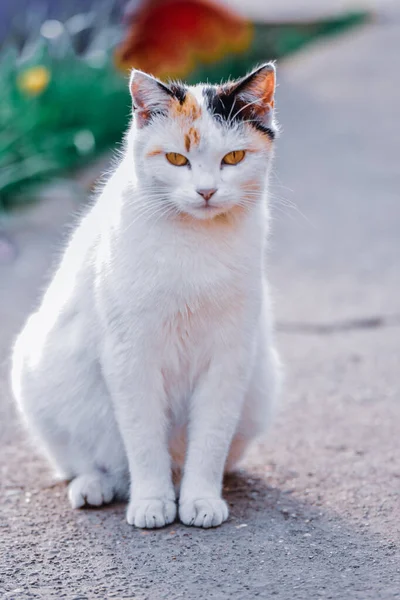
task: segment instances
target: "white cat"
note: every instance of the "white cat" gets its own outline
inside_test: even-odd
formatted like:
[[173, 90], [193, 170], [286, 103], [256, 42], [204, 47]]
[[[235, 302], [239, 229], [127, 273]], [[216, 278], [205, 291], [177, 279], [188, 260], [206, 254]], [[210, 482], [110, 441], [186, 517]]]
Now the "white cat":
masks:
[[146, 74], [135, 70], [130, 81], [134, 118], [127, 136], [123, 158], [96, 201], [72, 235], [60, 265], [37, 311], [30, 317], [16, 342], [13, 356], [12, 387], [21, 412], [61, 477], [71, 480], [68, 492], [71, 506], [98, 505], [129, 496], [127, 521], [138, 527], [162, 527], [176, 518], [176, 497], [171, 474], [174, 468], [182, 469], [178, 516], [184, 524], [204, 527], [217, 526], [228, 518], [228, 508], [221, 496], [223, 472], [236, 464], [251, 439], [265, 430], [279, 381], [278, 359], [272, 344], [270, 300], [264, 275], [264, 255], [268, 220], [267, 185], [276, 127], [273, 115], [275, 68], [267, 63], [242, 79], [219, 86], [165, 84]]

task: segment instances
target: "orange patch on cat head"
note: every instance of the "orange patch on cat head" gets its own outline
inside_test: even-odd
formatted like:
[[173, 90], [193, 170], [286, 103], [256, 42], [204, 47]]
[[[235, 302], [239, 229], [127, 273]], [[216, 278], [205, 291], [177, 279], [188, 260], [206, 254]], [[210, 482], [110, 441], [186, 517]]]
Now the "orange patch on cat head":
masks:
[[196, 99], [190, 92], [187, 92], [184, 100], [182, 104], [177, 100], [173, 100], [171, 111], [173, 117], [182, 117], [194, 120], [199, 118], [201, 114], [201, 108]]
[[190, 151], [190, 148], [199, 144], [200, 140], [200, 134], [198, 130], [194, 127], [191, 127], [187, 133], [185, 135], [185, 145], [186, 151]]
[[217, 215], [211, 219], [198, 219], [186, 213], [180, 213], [175, 219], [183, 226], [188, 226], [207, 231], [213, 231], [216, 233], [228, 230], [236, 229], [238, 226], [246, 211], [246, 207], [238, 205], [231, 208], [228, 212]]
[[157, 156], [163, 154], [163, 153], [162, 149], [158, 148], [154, 148], [154, 149], [147, 153], [146, 156], [147, 158]]

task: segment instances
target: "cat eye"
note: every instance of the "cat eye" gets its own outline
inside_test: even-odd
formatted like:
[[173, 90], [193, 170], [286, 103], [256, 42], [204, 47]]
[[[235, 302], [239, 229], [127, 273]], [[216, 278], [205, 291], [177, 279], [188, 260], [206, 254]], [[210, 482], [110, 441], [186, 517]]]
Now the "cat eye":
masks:
[[173, 165], [179, 167], [183, 166], [188, 165], [189, 162], [187, 158], [181, 154], [173, 152], [166, 153], [166, 155], [167, 160]]
[[237, 151], [233, 151], [225, 155], [223, 159], [222, 160], [222, 164], [231, 165], [235, 165], [239, 163], [244, 159], [245, 155], [245, 151], [243, 150], [239, 150]]

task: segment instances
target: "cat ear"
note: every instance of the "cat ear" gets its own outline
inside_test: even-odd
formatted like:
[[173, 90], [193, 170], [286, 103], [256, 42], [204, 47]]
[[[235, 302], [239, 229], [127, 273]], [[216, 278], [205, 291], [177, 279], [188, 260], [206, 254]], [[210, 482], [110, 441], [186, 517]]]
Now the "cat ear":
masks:
[[277, 132], [277, 126], [274, 119], [275, 68], [273, 63], [266, 63], [241, 79], [219, 86], [204, 86], [203, 93], [209, 110], [215, 118], [230, 125], [235, 121], [248, 123], [248, 124], [273, 140]]
[[273, 63], [267, 63], [254, 70], [248, 75], [233, 84], [230, 93], [235, 95], [241, 102], [245, 106], [254, 114], [263, 119], [272, 112], [274, 104], [274, 97], [276, 81], [276, 71]]
[[137, 118], [137, 124], [139, 129], [149, 123], [153, 116], [167, 113], [172, 97], [182, 103], [185, 97], [185, 92], [183, 87], [175, 84], [171, 85], [167, 85], [150, 75], [138, 70], [134, 69], [131, 74], [129, 87], [132, 99], [133, 109], [134, 113]]

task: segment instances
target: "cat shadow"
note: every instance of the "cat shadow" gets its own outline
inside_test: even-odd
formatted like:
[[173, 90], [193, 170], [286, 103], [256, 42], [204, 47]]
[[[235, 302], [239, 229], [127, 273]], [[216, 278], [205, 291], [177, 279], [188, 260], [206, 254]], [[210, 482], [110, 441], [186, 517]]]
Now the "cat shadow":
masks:
[[[356, 523], [351, 517], [344, 519], [327, 508], [300, 499], [295, 488], [289, 489], [287, 483], [271, 485], [272, 477], [249, 470], [241, 470], [224, 478], [224, 497], [229, 504], [230, 514], [228, 521], [218, 528], [204, 529], [185, 526], [177, 522], [158, 530], [138, 530], [126, 523], [126, 503], [118, 503], [99, 508], [73, 510], [69, 507], [64, 483], [40, 486], [29, 505], [22, 500], [18, 503], [18, 527], [14, 541], [22, 556], [29, 555], [34, 547], [41, 547], [36, 559], [22, 573], [13, 576], [13, 586], [22, 585], [29, 574], [29, 581], [52, 588], [61, 564], [69, 591], [80, 597], [85, 590], [96, 591], [98, 597], [135, 598], [154, 600], [185, 598], [196, 598], [252, 600], [256, 597], [281, 600], [306, 600], [323, 596], [337, 600], [348, 598], [372, 599], [396, 597], [392, 573], [397, 546]], [[36, 509], [35, 523], [55, 523], [54, 527], [33, 525], [36, 537], [34, 543], [25, 533], [32, 520], [32, 504]], [[39, 479], [43, 482], [43, 473], [38, 473]]]
[[[254, 512], [279, 513], [285, 519], [298, 514], [301, 503], [297, 500], [291, 497], [291, 491], [284, 490], [267, 484], [263, 478], [243, 469], [225, 475], [223, 482], [223, 496], [229, 505], [230, 513], [228, 523], [233, 521], [251, 519]], [[100, 507], [86, 505], [80, 510], [86, 513], [98, 514], [108, 512], [112, 513], [126, 511], [127, 501], [118, 500]], [[66, 495], [68, 482], [62, 481], [48, 485], [46, 489], [57, 488], [64, 489]], [[177, 475], [174, 481], [178, 498], [181, 476]], [[177, 520], [169, 526], [169, 528], [178, 526], [187, 527]], [[311, 511], [309, 507], [307, 505], [307, 512]], [[190, 530], [198, 530], [191, 526]], [[152, 532], [157, 533], [158, 529]], [[168, 526], [162, 530], [168, 529]]]
[[[350, 592], [354, 587], [361, 598], [387, 597], [377, 594], [392, 585], [387, 556], [396, 552], [396, 548], [350, 519], [346, 520], [324, 507], [309, 503], [296, 497], [296, 491], [269, 485], [266, 477], [242, 470], [225, 477], [223, 494], [230, 507], [230, 518], [219, 528], [203, 529], [185, 526], [177, 522], [158, 530], [136, 530], [125, 523], [125, 505], [111, 505], [103, 511], [87, 511], [85, 530], [96, 526], [96, 536], [108, 540], [108, 548], [102, 547], [103, 559], [119, 565], [134, 577], [138, 587], [149, 584], [143, 567], [155, 560], [163, 567], [152, 571], [150, 586], [155, 599], [162, 590], [166, 598], [174, 598], [172, 581], [179, 581], [181, 597], [191, 597], [192, 587], [202, 581], [201, 573], [206, 573], [204, 581], [216, 582], [218, 589], [229, 591], [231, 595], [215, 595], [216, 598], [234, 597], [249, 599], [258, 596], [265, 598], [276, 597], [283, 600], [325, 596], [341, 600], [351, 596]], [[185, 577], [180, 570], [180, 565], [185, 565]], [[163, 568], [169, 573], [167, 583]], [[375, 568], [369, 569], [373, 561]], [[296, 587], [299, 595], [293, 592]]]
[[[290, 510], [293, 514], [298, 512], [298, 501], [294, 500], [290, 498], [290, 493], [268, 484], [265, 479], [245, 470], [239, 470], [225, 475], [223, 485], [223, 494], [230, 507], [230, 516], [231, 520], [242, 520], [251, 519], [253, 513], [261, 511], [273, 512], [277, 511], [286, 517]], [[284, 508], [279, 507], [284, 499]]]

